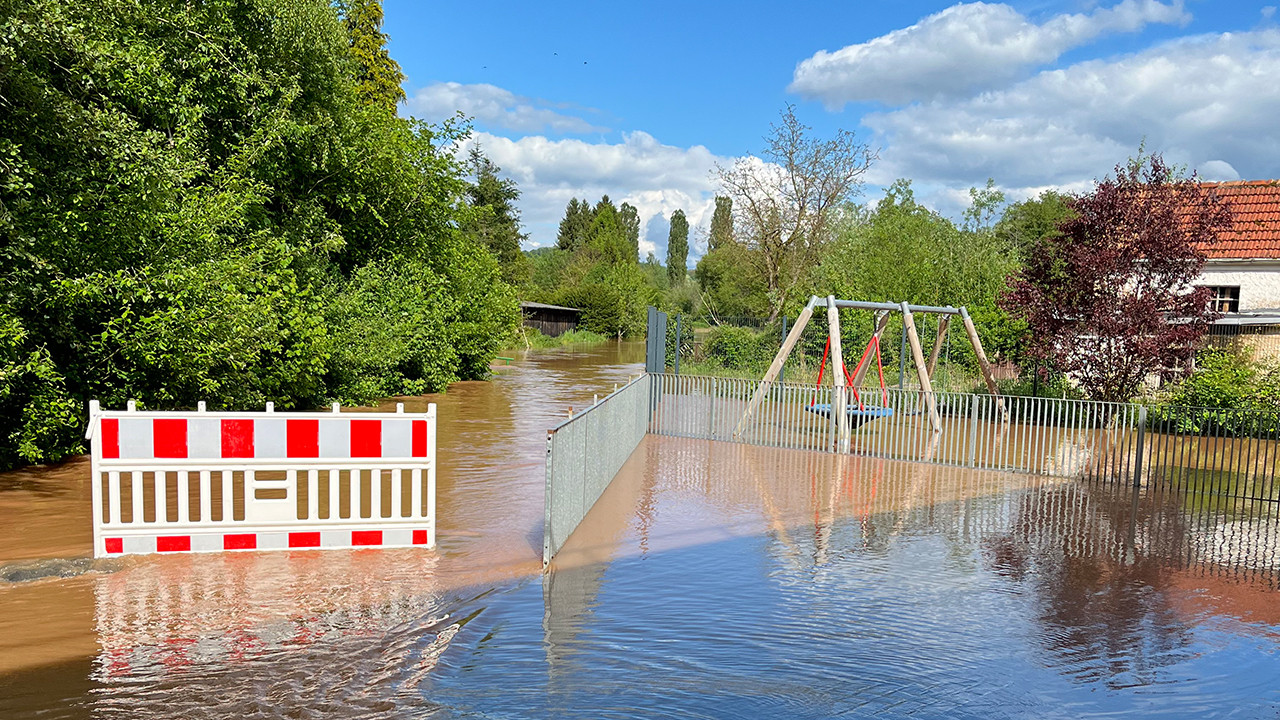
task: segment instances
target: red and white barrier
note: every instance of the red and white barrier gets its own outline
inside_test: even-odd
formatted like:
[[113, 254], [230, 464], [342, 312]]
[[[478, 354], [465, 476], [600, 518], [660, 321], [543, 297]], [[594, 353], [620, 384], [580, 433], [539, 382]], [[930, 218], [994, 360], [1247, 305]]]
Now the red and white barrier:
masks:
[[239, 550], [419, 546], [434, 547], [436, 405], [421, 414], [404, 413], [400, 404], [396, 413], [339, 413], [337, 405], [328, 413], [256, 413], [204, 412], [160, 412], [139, 412], [131, 401], [126, 411], [104, 411], [92, 400], [87, 438], [92, 441], [92, 481], [95, 557], [123, 554]]

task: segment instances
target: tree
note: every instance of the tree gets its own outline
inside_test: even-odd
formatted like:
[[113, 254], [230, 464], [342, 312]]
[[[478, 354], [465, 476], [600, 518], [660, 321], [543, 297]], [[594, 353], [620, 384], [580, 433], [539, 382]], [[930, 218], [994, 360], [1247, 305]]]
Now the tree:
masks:
[[490, 251], [498, 261], [506, 281], [517, 288], [528, 279], [528, 269], [520, 245], [527, 237], [520, 229], [519, 211], [514, 205], [521, 193], [513, 180], [499, 177], [500, 168], [486, 157], [478, 145], [472, 147], [468, 156], [468, 164], [473, 180], [467, 191], [473, 213], [462, 222], [462, 229]]
[[732, 201], [729, 197], [715, 196], [715, 209], [712, 217], [708, 239], [708, 252], [713, 251], [733, 241], [733, 230]]
[[637, 208], [625, 202], [619, 208], [618, 216], [619, 224], [630, 247], [632, 256], [638, 263], [639, 249], [640, 222]]
[[1070, 216], [1069, 197], [1052, 190], [1041, 192], [1038, 197], [1009, 205], [993, 230], [1001, 240], [1016, 250], [1021, 258], [1026, 258], [1039, 241], [1048, 235], [1057, 233], [1059, 224]]
[[572, 252], [585, 245], [594, 214], [590, 206], [586, 201], [572, 197], [566, 207], [565, 215], [560, 223], [557, 238], [557, 248]]
[[1192, 287], [1206, 259], [1202, 248], [1213, 245], [1229, 226], [1230, 214], [1222, 202], [1192, 179], [1184, 178], [1157, 155], [1141, 156], [1115, 169], [1115, 175], [1097, 182], [1092, 192], [1067, 199], [1072, 216], [1058, 224], [1058, 234], [1049, 234], [1037, 240], [1025, 266], [1001, 300], [1003, 308], [1027, 321], [1030, 331], [1028, 354], [1076, 378], [1091, 399], [1125, 402], [1138, 393], [1144, 380], [1156, 371], [1181, 369], [1213, 316], [1207, 288]]
[[631, 252], [630, 242], [620, 221], [619, 212], [606, 194], [596, 205], [593, 212], [593, 219], [588, 230], [587, 246], [593, 260], [610, 265], [618, 265], [627, 263], [638, 264], [638, 254]]
[[996, 187], [993, 179], [989, 178], [984, 188], [980, 189], [973, 187], [969, 188], [970, 205], [963, 214], [965, 230], [971, 232], [987, 232], [991, 230], [998, 211], [1005, 201], [1004, 193]]
[[688, 239], [689, 225], [683, 210], [677, 209], [672, 214], [670, 224], [667, 253], [667, 269], [670, 281], [673, 286], [684, 282], [687, 271]]
[[358, 67], [356, 89], [359, 96], [367, 103], [394, 113], [399, 102], [406, 98], [401, 85], [405, 77], [398, 63], [390, 57], [385, 45], [389, 37], [381, 30], [384, 16], [381, 0], [342, 0], [340, 7], [349, 34], [351, 50]]
[[741, 158], [730, 167], [717, 166], [717, 176], [738, 213], [739, 238], [752, 249], [751, 256], [765, 281], [772, 321], [782, 312], [800, 279], [820, 260], [821, 250], [828, 238], [832, 218], [839, 207], [860, 190], [863, 176], [877, 155], [865, 144], [856, 143], [853, 132], [838, 130], [833, 138], [822, 140], [810, 136], [811, 129], [796, 118], [793, 105], [788, 105], [782, 112], [781, 122], [772, 126], [761, 158], [751, 157]]
[[[964, 304], [981, 321], [977, 326], [988, 352], [1006, 357], [1014, 349], [1006, 337], [1020, 338], [1022, 333], [996, 310], [997, 297], [1006, 286], [1006, 277], [1018, 267], [1016, 256], [989, 230], [962, 230], [947, 218], [917, 202], [910, 181], [900, 179], [892, 183], [872, 209], [847, 205], [833, 223], [833, 237], [820, 263], [800, 287], [810, 294], [943, 306]], [[860, 346], [869, 339], [866, 325], [849, 322], [845, 335], [852, 345]], [[963, 342], [949, 358], [958, 363], [976, 362]], [[891, 340], [884, 343], [886, 355], [895, 357], [899, 347]], [[973, 217], [983, 209], [970, 206], [964, 216]], [[975, 206], [985, 202], [980, 196], [973, 198]], [[792, 299], [792, 311], [801, 300]]]
[[149, 409], [254, 407], [313, 408], [335, 399], [351, 402], [443, 389], [453, 380], [485, 377], [492, 356], [517, 325], [518, 306], [492, 255], [459, 233], [468, 184], [451, 147], [466, 134], [458, 124], [427, 125], [369, 105], [357, 92], [357, 70], [344, 20], [332, 4], [311, 0], [109, 3], [87, 0], [0, 0], [0, 240], [0, 464], [55, 461], [82, 449], [85, 400], [95, 397], [111, 408], [133, 398]]

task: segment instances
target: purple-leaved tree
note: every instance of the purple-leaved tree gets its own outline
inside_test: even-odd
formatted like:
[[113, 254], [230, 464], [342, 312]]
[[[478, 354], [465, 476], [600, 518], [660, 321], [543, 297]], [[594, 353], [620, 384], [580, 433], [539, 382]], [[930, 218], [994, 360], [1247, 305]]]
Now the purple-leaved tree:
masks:
[[1059, 224], [1059, 232], [1040, 239], [1000, 300], [1002, 308], [1026, 320], [1029, 326], [1028, 355], [1076, 378], [1090, 398], [1124, 402], [1137, 395], [1145, 378], [1158, 371], [1184, 366], [1213, 317], [1208, 289], [1193, 286], [1205, 262], [1204, 248], [1212, 246], [1231, 223], [1227, 206], [1192, 178], [1183, 177], [1157, 154], [1116, 167], [1115, 175], [1096, 182], [1092, 192], [1069, 198], [1071, 216]]

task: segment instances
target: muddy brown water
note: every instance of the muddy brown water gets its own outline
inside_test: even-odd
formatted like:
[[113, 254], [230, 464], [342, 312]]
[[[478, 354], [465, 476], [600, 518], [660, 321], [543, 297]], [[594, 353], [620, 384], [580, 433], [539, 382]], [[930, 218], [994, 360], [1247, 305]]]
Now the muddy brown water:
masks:
[[152, 556], [91, 563], [87, 466], [83, 460], [0, 475], [0, 640], [0, 717], [238, 718], [243, 717], [828, 717], [839, 715], [930, 718], [1073, 717], [1112, 715], [1275, 717], [1280, 631], [1274, 515], [1190, 526], [1177, 501], [1049, 478], [656, 436], [646, 438], [544, 575], [540, 565], [546, 428], [640, 370], [642, 346], [612, 346], [533, 353], [487, 383], [459, 383], [441, 396], [401, 399], [414, 411], [439, 403], [438, 548]]
[[[259, 553], [219, 557], [130, 558], [93, 564], [88, 458], [78, 457], [58, 465], [0, 473], [0, 565], [11, 580], [50, 575], [48, 579], [0, 584], [0, 676], [33, 681], [44, 667], [56, 669], [66, 665], [85, 668], [110, 642], [95, 625], [95, 598], [125, 592], [146, 601], [148, 591], [130, 587], [142, 578], [153, 591], [161, 583], [197, 574], [224, 580], [229, 574], [261, 595], [275, 593], [265, 604], [249, 598], [244, 606], [218, 615], [244, 626], [326, 608], [367, 605], [384, 599], [380, 592], [404, 597], [437, 591], [439, 587], [462, 587], [540, 572], [546, 430], [577, 408], [642, 371], [643, 345], [625, 343], [520, 354], [514, 366], [497, 368], [493, 382], [456, 382], [445, 394], [387, 399], [383, 410], [403, 401], [410, 412], [424, 411], [429, 403], [438, 403], [438, 552], [425, 559], [418, 552], [338, 552], [292, 561]], [[80, 572], [87, 564], [101, 570], [63, 579], [56, 575]], [[227, 602], [226, 590], [207, 595], [210, 603]], [[50, 700], [66, 694], [50, 687]], [[35, 692], [32, 707], [41, 705]]]

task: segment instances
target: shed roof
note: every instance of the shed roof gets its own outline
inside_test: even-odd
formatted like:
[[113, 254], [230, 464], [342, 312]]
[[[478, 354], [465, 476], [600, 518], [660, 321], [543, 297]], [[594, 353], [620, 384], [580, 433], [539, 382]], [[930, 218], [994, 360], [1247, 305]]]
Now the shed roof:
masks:
[[521, 309], [559, 310], [583, 313], [583, 309], [547, 304], [525, 301], [521, 301], [520, 304]]

